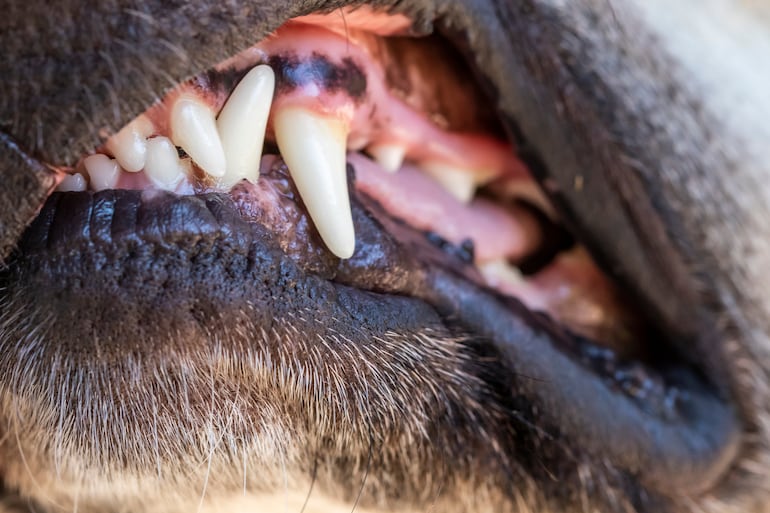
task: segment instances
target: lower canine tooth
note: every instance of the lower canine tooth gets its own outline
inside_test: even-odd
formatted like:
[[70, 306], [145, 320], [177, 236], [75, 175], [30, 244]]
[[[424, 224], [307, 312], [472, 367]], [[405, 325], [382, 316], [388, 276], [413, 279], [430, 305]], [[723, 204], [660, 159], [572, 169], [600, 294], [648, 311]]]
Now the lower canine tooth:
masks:
[[355, 248], [355, 235], [348, 193], [346, 170], [346, 141], [349, 130], [348, 123], [335, 118], [325, 117], [300, 107], [286, 107], [276, 110], [273, 119], [277, 144], [306, 207], [322, 239], [331, 252], [340, 258], [351, 258]]
[[69, 191], [77, 192], [86, 191], [88, 183], [86, 179], [81, 173], [67, 174], [59, 184], [56, 189], [57, 191], [66, 192], [71, 192]]
[[121, 169], [117, 162], [103, 154], [94, 154], [84, 159], [83, 163], [90, 178], [90, 183], [93, 190], [98, 191], [115, 188], [118, 180]]
[[[447, 190], [451, 194], [460, 201], [467, 204], [474, 197], [481, 174], [477, 177], [475, 172], [451, 165], [437, 162], [421, 163], [421, 168]], [[489, 173], [483, 173], [484, 179], [488, 178]]]
[[259, 174], [259, 167], [267, 122], [272, 102], [275, 80], [274, 71], [268, 65], [260, 65], [249, 71], [234, 89], [219, 115], [217, 124], [226, 160], [226, 174], [217, 180], [219, 185], [228, 189], [243, 178], [253, 183], [257, 181]]
[[108, 151], [112, 154], [123, 169], [130, 172], [137, 172], [142, 170], [145, 164], [146, 154], [146, 138], [153, 134], [154, 128], [153, 124], [146, 116], [142, 115], [131, 122], [122, 129], [115, 135], [109, 139], [106, 146]]
[[226, 162], [225, 155], [217, 128], [214, 113], [204, 101], [190, 94], [184, 94], [175, 100], [171, 113], [171, 124], [172, 139], [176, 145], [182, 147], [185, 151], [200, 168], [211, 176], [216, 178], [224, 176], [226, 169]]
[[394, 173], [401, 168], [406, 152], [406, 147], [394, 144], [382, 144], [380, 145], [373, 145], [368, 148], [367, 151], [379, 164], [386, 172]]
[[180, 160], [175, 146], [168, 138], [160, 136], [152, 138], [147, 140], [147, 153], [145, 169], [145, 173], [149, 180], [157, 187], [166, 190], [174, 190], [181, 181], [187, 176], [186, 171]]

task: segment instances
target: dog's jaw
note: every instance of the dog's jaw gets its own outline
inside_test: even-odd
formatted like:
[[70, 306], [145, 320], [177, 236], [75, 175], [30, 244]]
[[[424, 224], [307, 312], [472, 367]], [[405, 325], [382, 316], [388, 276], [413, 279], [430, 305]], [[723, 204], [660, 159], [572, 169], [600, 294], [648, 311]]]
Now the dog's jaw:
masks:
[[[622, 111], [633, 119], [649, 119], [652, 126], [616, 126], [632, 150], [629, 154], [640, 159], [629, 167], [637, 169], [643, 188], [652, 198], [651, 212], [657, 213], [673, 251], [682, 260], [672, 262], [675, 278], [683, 280], [682, 289], [699, 289], [692, 297], [699, 302], [705, 291], [712, 303], [699, 315], [716, 317], [718, 325], [727, 327], [713, 346], [703, 345], [698, 351], [713, 351], [717, 360], [728, 363], [725, 384], [742, 401], [742, 413], [750, 431], [744, 441], [742, 459], [705, 495], [674, 497], [672, 511], [684, 511], [693, 503], [709, 511], [761, 511], [765, 476], [760, 471], [769, 467], [765, 446], [767, 442], [767, 372], [770, 301], [763, 285], [763, 270], [769, 268], [766, 231], [768, 188], [762, 155], [755, 144], [767, 130], [761, 123], [763, 116], [756, 116], [753, 123], [736, 124], [731, 104], [719, 95], [726, 91], [706, 75], [702, 90], [687, 82], [690, 75], [718, 67], [698, 63], [709, 53], [695, 54], [685, 52], [677, 41], [667, 42], [668, 31], [645, 6], [596, 15], [601, 8], [582, 1], [569, 6], [553, 2], [564, 24], [575, 32], [564, 48], [586, 68], [603, 75], [605, 86], [627, 102]], [[437, 510], [493, 509], [497, 511], [548, 511], [548, 502], [533, 479], [512, 495], [491, 485], [489, 490], [480, 489], [477, 483], [457, 483], [453, 492], [439, 495], [432, 503]], [[286, 464], [308, 457], [293, 453], [295, 431], [282, 420], [275, 420], [272, 438], [281, 448], [267, 448], [265, 454], [284, 454], [286, 461], [278, 461], [271, 472], [277, 490], [290, 489], [285, 502], [302, 506], [301, 491], [309, 489], [311, 483], [293, 476]], [[218, 490], [214, 480], [206, 491], [206, 506], [217, 507], [218, 500], [242, 488], [242, 464], [235, 469], [224, 460], [212, 462], [212, 470], [231, 484]], [[35, 493], [41, 482], [27, 473], [33, 461], [7, 460], [0, 467], [25, 489]], [[137, 483], [128, 478], [116, 495], [105, 494], [105, 501], [137, 495]], [[711, 18], [715, 1], [705, 8], [700, 4], [685, 11], [688, 17]], [[618, 511], [643, 508], [619, 494], [610, 498]], [[637, 31], [639, 20], [645, 20], [640, 30], [650, 36], [649, 47], [637, 48], [638, 40], [627, 33]], [[2, 405], [10, 426], [19, 416], [19, 401]], [[355, 502], [356, 487], [341, 485], [338, 491], [327, 480], [327, 490], [335, 491]], [[67, 504], [81, 492], [64, 486], [54, 499]], [[575, 492], [574, 510], [587, 509], [593, 498]], [[754, 82], [736, 80], [748, 95], [764, 93]], [[502, 106], [503, 110], [518, 118], [522, 107], [514, 102]], [[749, 102], [760, 114], [768, 106], [765, 98]], [[652, 93], [672, 88], [678, 94], [664, 100]], [[728, 170], [733, 171], [734, 190], [723, 186]], [[194, 508], [200, 499], [197, 495], [185, 497], [186, 505]], [[705, 108], [693, 109], [692, 98], [704, 99]], [[647, 152], [637, 146], [658, 144], [660, 151]], [[210, 469], [199, 467], [201, 486]], [[581, 477], [593, 478], [595, 469], [585, 468]], [[140, 507], [157, 501], [146, 493]], [[701, 326], [711, 327], [713, 319], [706, 319]], [[619, 493], [608, 485], [604, 494]], [[429, 474], [436, 469], [412, 469]], [[646, 129], [651, 129], [655, 136], [647, 139]], [[269, 499], [282, 501], [282, 492]], [[728, 25], [742, 31], [745, 24]], [[626, 120], [609, 118], [607, 124]], [[51, 187], [43, 178], [41, 189]], [[475, 502], [463, 503], [465, 497], [472, 497]], [[505, 58], [491, 54], [492, 61]], [[701, 276], [691, 282], [693, 273]]]

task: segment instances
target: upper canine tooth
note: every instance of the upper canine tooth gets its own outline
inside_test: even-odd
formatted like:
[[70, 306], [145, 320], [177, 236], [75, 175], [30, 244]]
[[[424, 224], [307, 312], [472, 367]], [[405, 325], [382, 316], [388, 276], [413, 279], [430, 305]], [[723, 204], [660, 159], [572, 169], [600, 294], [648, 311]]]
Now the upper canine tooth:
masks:
[[154, 128], [153, 124], [146, 116], [142, 115], [131, 122], [109, 139], [106, 146], [108, 151], [112, 154], [123, 169], [130, 172], [137, 172], [143, 169], [145, 163], [146, 153], [146, 138], [153, 134]]
[[274, 91], [275, 77], [273, 70], [268, 65], [259, 65], [248, 72], [234, 89], [219, 115], [217, 124], [226, 160], [226, 172], [218, 181], [219, 185], [228, 189], [243, 178], [255, 183], [259, 176], [259, 167], [266, 128]]
[[145, 174], [152, 183], [159, 188], [166, 190], [174, 190], [176, 187], [187, 175], [185, 167], [181, 164], [176, 147], [167, 137], [159, 136], [147, 140], [147, 152], [145, 168]]
[[200, 99], [190, 94], [184, 94], [174, 101], [171, 114], [171, 132], [173, 142], [178, 146], [182, 147], [197, 165], [209, 175], [218, 178], [224, 176], [226, 169], [226, 158], [219, 135], [213, 110]]
[[79, 192], [84, 191], [87, 189], [88, 182], [82, 174], [78, 173], [65, 175], [55, 190], [63, 192], [75, 191]]
[[478, 173], [455, 166], [439, 162], [426, 162], [421, 164], [420, 168], [433, 178], [451, 194], [460, 201], [467, 204], [474, 197], [478, 184], [489, 178], [489, 173]]
[[83, 164], [90, 178], [90, 183], [93, 189], [97, 191], [108, 189], [113, 189], [117, 184], [121, 169], [116, 161], [103, 154], [94, 154], [84, 159]]
[[401, 168], [406, 152], [406, 146], [395, 144], [380, 144], [378, 145], [371, 145], [367, 150], [370, 155], [374, 158], [385, 171], [392, 173], [394, 173]]
[[273, 119], [277, 144], [302, 199], [322, 239], [331, 252], [340, 258], [351, 258], [355, 248], [355, 235], [348, 193], [346, 170], [346, 141], [349, 130], [348, 123], [336, 118], [322, 116], [301, 107], [284, 107], [275, 111]]

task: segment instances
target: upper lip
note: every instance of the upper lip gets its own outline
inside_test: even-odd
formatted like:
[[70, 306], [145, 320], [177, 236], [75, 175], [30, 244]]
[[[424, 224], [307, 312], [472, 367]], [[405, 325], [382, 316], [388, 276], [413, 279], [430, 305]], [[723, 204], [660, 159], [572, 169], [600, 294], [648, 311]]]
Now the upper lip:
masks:
[[[605, 458], [661, 491], [699, 491], [710, 486], [734, 456], [740, 429], [735, 410], [721, 398], [730, 396], [729, 384], [719, 378], [728, 372], [706, 357], [696, 323], [703, 322], [692, 282], [679, 251], [668, 238], [662, 224], [663, 215], [648, 200], [653, 191], [624, 161], [624, 147], [601, 144], [607, 131], [588, 96], [578, 89], [570, 99], [576, 107], [561, 114], [550, 108], [564, 98], [555, 75], [565, 70], [537, 63], [550, 61], [557, 50], [538, 41], [529, 41], [530, 52], [517, 52], [528, 45], [514, 39], [501, 25], [480, 27], [462, 6], [452, 6], [439, 25], [466, 50], [500, 104], [503, 121], [539, 178], [560, 184], [556, 200], [581, 238], [637, 297], [675, 345], [696, 341], [696, 351], [688, 351], [693, 363], [708, 376], [715, 390], [696, 387], [690, 409], [674, 422], [647, 416], [625, 398], [607, 389], [595, 376], [556, 350], [549, 327], [537, 324], [522, 311], [510, 316], [510, 307], [481, 292], [461, 287], [457, 276], [440, 268], [426, 273], [424, 298], [447, 313], [462, 311], [465, 326], [489, 337], [505, 358], [512, 373], [525, 368], [529, 376], [540, 380], [517, 382], [518, 390], [541, 406], [540, 422], [554, 426], [563, 436], [577, 438], [596, 459]], [[25, 96], [15, 108], [38, 114], [29, 120], [17, 120], [10, 129], [38, 162], [66, 162], [95, 144], [99, 126], [118, 127], [152, 100], [166, 83], [166, 72], [178, 80], [234, 51], [220, 42], [215, 31], [174, 43], [138, 13], [125, 15], [150, 40], [166, 40], [169, 45], [142, 49], [107, 40], [109, 60], [89, 71], [93, 113], [57, 107], [82, 102], [77, 85], [41, 84], [51, 93]], [[241, 43], [254, 36], [252, 17], [231, 17], [229, 28]], [[67, 75], [86, 75], [80, 55], [62, 55], [60, 64]], [[289, 5], [280, 15], [257, 24], [265, 34], [281, 21], [301, 13]], [[579, 194], [568, 186], [574, 176], [583, 174], [594, 178]], [[539, 10], [523, 11], [515, 14], [531, 23], [539, 23]], [[123, 77], [99, 80], [100, 71], [108, 75], [114, 67], [121, 70]], [[195, 21], [183, 17], [167, 26], [195, 27]], [[193, 62], [196, 51], [206, 47], [207, 63]], [[491, 55], [490, 48], [505, 56], [505, 67], [492, 66], [501, 58]], [[123, 98], [122, 108], [109, 108], [114, 97]], [[41, 105], [41, 98], [58, 108], [50, 109]], [[185, 48], [186, 59], [179, 59], [179, 48]], [[673, 282], [679, 294], [666, 290]], [[512, 339], [511, 320], [518, 326]], [[40, 125], [43, 136], [32, 137]], [[19, 61], [20, 70], [31, 63]], [[530, 37], [523, 30], [515, 37]], [[170, 14], [154, 13], [162, 19]]]

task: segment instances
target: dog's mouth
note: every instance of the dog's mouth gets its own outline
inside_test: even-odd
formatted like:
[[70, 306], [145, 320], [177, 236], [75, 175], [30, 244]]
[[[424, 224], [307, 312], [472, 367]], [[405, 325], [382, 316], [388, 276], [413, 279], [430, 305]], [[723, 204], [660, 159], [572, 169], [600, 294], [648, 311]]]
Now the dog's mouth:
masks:
[[[442, 329], [476, 336], [491, 366], [510, 373], [498, 381], [512, 397], [508, 403], [522, 431], [536, 428], [558, 446], [564, 438], [576, 439], [590, 459], [612, 466], [662, 492], [704, 490], [725, 470], [735, 451], [737, 428], [732, 410], [697, 355], [685, 354], [643, 296], [600, 270], [590, 253], [601, 249], [560, 204], [554, 206], [545, 193], [552, 184], [521, 137], [512, 143], [510, 120], [501, 118], [478, 70], [440, 35], [412, 37], [408, 18], [358, 10], [312, 15], [291, 20], [253, 47], [184, 82], [72, 166], [56, 165], [57, 187], [25, 235], [11, 263], [6, 289], [12, 291], [18, 275], [54, 313], [36, 320], [54, 332], [70, 327], [74, 335], [58, 334], [62, 346], [40, 350], [58, 356], [77, 345], [82, 365], [102, 368], [197, 351], [206, 344], [235, 345], [249, 355], [248, 341], [292, 321], [295, 337], [277, 336], [288, 353], [327, 351], [329, 332], [336, 343], [399, 352], [378, 337], [405, 329]], [[584, 176], [573, 178], [574, 191], [582, 190]], [[394, 362], [393, 372], [408, 372], [408, 367]]]

